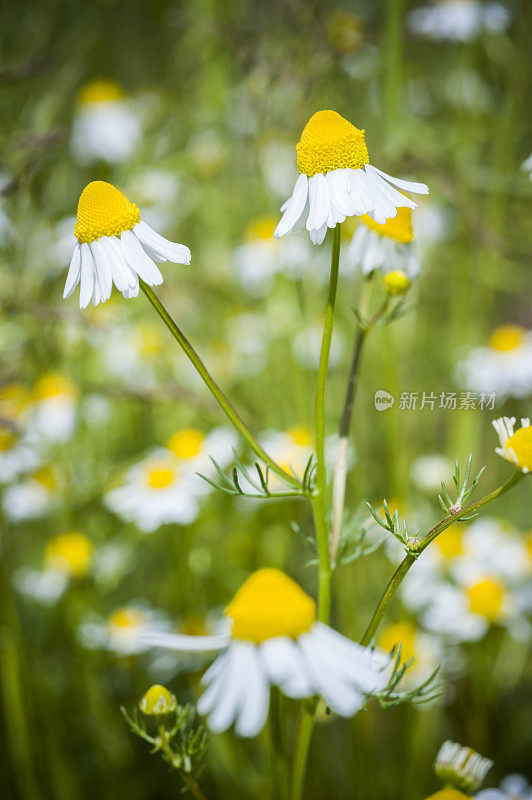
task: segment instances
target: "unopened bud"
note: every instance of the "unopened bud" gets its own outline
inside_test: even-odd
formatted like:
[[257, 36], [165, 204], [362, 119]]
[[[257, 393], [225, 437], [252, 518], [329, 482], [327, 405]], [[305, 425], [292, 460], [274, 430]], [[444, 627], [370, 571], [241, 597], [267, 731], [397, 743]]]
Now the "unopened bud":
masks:
[[175, 696], [167, 689], [161, 685], [153, 685], [147, 691], [139, 702], [140, 711], [144, 714], [150, 716], [160, 716], [175, 712], [177, 705], [177, 701]]
[[387, 294], [392, 295], [392, 296], [405, 294], [410, 287], [411, 283], [405, 272], [402, 270], [396, 270], [385, 274], [382, 278], [382, 284]]
[[[440, 749], [434, 767], [436, 774], [444, 783], [449, 784], [459, 790], [474, 793], [480, 788], [486, 774], [494, 762], [481, 756], [469, 747], [463, 747], [457, 743], [446, 741]], [[452, 796], [447, 800], [453, 800]]]

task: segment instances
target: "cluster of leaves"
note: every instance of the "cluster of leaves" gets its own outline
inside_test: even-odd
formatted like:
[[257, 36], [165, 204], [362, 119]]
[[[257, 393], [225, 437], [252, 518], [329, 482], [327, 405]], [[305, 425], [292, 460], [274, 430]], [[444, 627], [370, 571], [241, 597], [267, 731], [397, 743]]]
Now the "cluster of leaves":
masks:
[[[457, 499], [453, 503], [444, 481], [441, 482], [442, 492], [438, 497], [441, 506], [446, 514], [455, 514], [459, 513], [478, 485], [486, 467], [481, 467], [481, 469], [470, 485], [469, 484], [472, 461], [472, 453], [470, 454], [467, 461], [464, 479], [461, 483], [460, 465], [457, 459], [455, 462], [455, 471], [453, 477], [453, 481], [457, 495]], [[474, 518], [477, 514], [473, 514], [468, 516], [462, 516], [460, 520], [465, 521]]]
[[413, 658], [401, 664], [401, 643], [391, 651], [391, 656], [394, 660], [392, 673], [386, 687], [381, 691], [372, 694], [383, 708], [392, 708], [400, 704], [408, 703], [419, 704], [427, 703], [435, 699], [442, 694], [443, 682], [435, 682], [440, 669], [439, 664], [424, 682], [408, 690], [402, 691], [396, 690], [406, 672], [415, 659]]
[[383, 503], [385, 518], [383, 519], [371, 505], [368, 501], [366, 504], [370, 511], [373, 518], [381, 528], [392, 534], [403, 546], [407, 553], [415, 553], [416, 546], [418, 541], [419, 530], [412, 536], [409, 531], [405, 517], [401, 519], [397, 508], [391, 515], [386, 499]]
[[[249, 467], [243, 464], [234, 448], [233, 453], [235, 465], [232, 469], [231, 476], [227, 475], [213, 457], [209, 457], [220, 478], [220, 483], [213, 481], [201, 473], [196, 473], [205, 481], [214, 488], [227, 494], [256, 498], [271, 498], [293, 496], [310, 496], [314, 489], [314, 483], [316, 468], [316, 463], [314, 453], [308, 458], [302, 479], [291, 469], [292, 476], [300, 483], [300, 488], [295, 488], [291, 482], [286, 481], [287, 491], [271, 491], [269, 485], [271, 470], [267, 464], [264, 468], [259, 462], [254, 463], [255, 473], [252, 474]], [[242, 486], [242, 477], [250, 485], [248, 490]]]

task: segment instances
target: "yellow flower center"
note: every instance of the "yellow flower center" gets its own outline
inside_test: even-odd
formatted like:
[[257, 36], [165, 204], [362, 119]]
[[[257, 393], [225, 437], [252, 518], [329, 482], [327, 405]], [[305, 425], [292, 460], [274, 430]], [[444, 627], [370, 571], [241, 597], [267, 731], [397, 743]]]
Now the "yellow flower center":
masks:
[[383, 287], [387, 294], [394, 296], [405, 294], [408, 290], [411, 284], [409, 278], [403, 270], [396, 270], [388, 273], [383, 276], [382, 281]]
[[232, 636], [237, 639], [260, 643], [272, 638], [283, 636], [296, 638], [311, 628], [316, 619], [316, 607], [314, 601], [288, 576], [276, 569], [264, 568], [252, 574], [238, 591], [224, 613], [232, 620]]
[[311, 177], [317, 173], [325, 173], [337, 169], [349, 168], [356, 169], [362, 167], [370, 161], [365, 141], [365, 131], [357, 128], [337, 113], [331, 110], [324, 110], [316, 113], [312, 116], [302, 132], [300, 140], [296, 147], [297, 151], [297, 161], [299, 172]]
[[151, 467], [147, 470], [146, 481], [149, 488], [158, 490], [166, 488], [174, 482], [176, 475], [175, 470], [168, 466], [163, 464]]
[[273, 239], [273, 235], [277, 225], [278, 219], [272, 216], [261, 216], [251, 221], [246, 230], [245, 239], [249, 241], [267, 240], [269, 242]]
[[45, 559], [47, 566], [73, 575], [78, 578], [82, 577], [87, 574], [90, 564], [94, 548], [92, 542], [85, 536], [79, 532], [71, 531], [57, 536], [49, 540], [45, 549]]
[[39, 483], [45, 488], [49, 490], [55, 489], [57, 485], [55, 478], [50, 467], [42, 467], [33, 474], [33, 479]]
[[161, 685], [153, 685], [143, 696], [139, 704], [140, 710], [146, 715], [160, 715], [169, 713], [175, 710], [177, 704], [176, 697], [165, 687]]
[[295, 445], [303, 447], [311, 447], [311, 435], [308, 429], [301, 427], [294, 427], [288, 431], [288, 434], [291, 438]]
[[526, 334], [526, 329], [518, 325], [504, 325], [497, 328], [490, 337], [489, 344], [492, 349], [503, 352], [513, 351], [522, 345]]
[[444, 789], [437, 792], [430, 796], [427, 800], [471, 800], [470, 796], [465, 794], [460, 791], [453, 789]]
[[34, 396], [37, 401], [49, 399], [55, 397], [64, 396], [75, 397], [76, 390], [73, 384], [64, 376], [58, 373], [48, 373], [40, 378], [35, 387], [34, 392]]
[[123, 231], [132, 229], [140, 220], [140, 212], [136, 205], [132, 203], [115, 187], [105, 181], [93, 181], [86, 186], [79, 199], [77, 213], [77, 220], [74, 233], [80, 243], [90, 243], [104, 236], [119, 236]]
[[192, 428], [187, 428], [176, 432], [172, 435], [167, 444], [167, 448], [179, 458], [186, 459], [190, 459], [196, 457], [200, 452], [205, 438], [203, 433], [196, 429]]
[[412, 225], [412, 212], [410, 208], [406, 207], [398, 207], [396, 216], [388, 220], [382, 224], [376, 222], [368, 215], [362, 215], [361, 219], [368, 228], [382, 236], [392, 239], [402, 244], [406, 244], [412, 241], [414, 237]]
[[465, 530], [465, 526], [456, 524], [451, 526], [440, 534], [434, 541], [435, 546], [438, 548], [442, 556], [447, 559], [452, 559], [464, 554], [463, 536]]
[[532, 426], [519, 428], [506, 442], [505, 447], [508, 452], [513, 451], [519, 467], [523, 470], [532, 471]]
[[415, 647], [416, 627], [411, 623], [405, 621], [388, 626], [383, 632], [379, 640], [380, 647], [387, 652], [391, 651], [394, 646], [396, 647], [401, 643], [401, 663], [409, 662], [416, 654]]
[[491, 622], [496, 622], [501, 616], [503, 603], [505, 592], [504, 588], [497, 579], [490, 577], [486, 577], [469, 587], [466, 591], [469, 601], [471, 611], [476, 614], [482, 616]]
[[78, 97], [78, 101], [80, 105], [88, 105], [109, 102], [119, 100], [124, 97], [124, 91], [116, 82], [109, 80], [102, 79], [89, 82], [80, 91]]
[[121, 608], [113, 612], [108, 618], [108, 627], [112, 629], [122, 630], [130, 628], [134, 628], [140, 626], [144, 620], [144, 615], [140, 609], [132, 608]]
[[16, 438], [13, 432], [9, 430], [5, 429], [0, 429], [0, 452], [9, 450], [13, 445]]
[[11, 418], [16, 417], [25, 411], [31, 401], [31, 394], [28, 388], [22, 384], [16, 383], [8, 383], [0, 391], [0, 416]]

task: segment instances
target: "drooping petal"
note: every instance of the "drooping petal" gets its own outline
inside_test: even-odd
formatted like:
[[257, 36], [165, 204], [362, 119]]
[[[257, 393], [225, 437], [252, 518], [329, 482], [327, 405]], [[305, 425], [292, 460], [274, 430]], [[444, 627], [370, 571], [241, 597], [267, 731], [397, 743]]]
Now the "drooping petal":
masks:
[[229, 644], [229, 635], [189, 635], [158, 632], [156, 633], [146, 633], [143, 637], [143, 642], [154, 647], [159, 647], [180, 652], [206, 652], [220, 650], [224, 649]]
[[161, 254], [163, 261], [167, 260], [174, 263], [185, 264], [190, 264], [191, 258], [191, 254], [190, 250], [187, 246], [169, 241], [156, 232], [151, 227], [141, 220], [133, 227], [133, 233], [143, 245], [145, 244]]
[[103, 301], [109, 299], [112, 289], [113, 280], [111, 263], [106, 249], [104, 244], [104, 240], [110, 237], [100, 237], [102, 238], [91, 243], [91, 251], [94, 258], [96, 270], [99, 279], [101, 292]]
[[275, 231], [274, 235], [277, 239], [291, 232], [293, 228], [299, 220], [305, 207], [308, 195], [308, 178], [303, 172], [297, 179], [291, 198], [283, 205], [284, 213]]
[[268, 712], [269, 702], [269, 684], [259, 654], [259, 648], [253, 645], [241, 651], [242, 667], [246, 676], [246, 687], [240, 712], [236, 720], [235, 729], [238, 734], [245, 737], [251, 737], [257, 735], [262, 729], [265, 723]]
[[306, 225], [308, 231], [320, 229], [327, 221], [329, 215], [330, 203], [328, 185], [324, 174], [317, 173], [309, 179], [309, 213]]
[[79, 243], [76, 243], [68, 272], [63, 294], [63, 298], [65, 299], [71, 296], [80, 280], [81, 272], [81, 251]]
[[372, 169], [376, 171], [379, 175], [390, 183], [396, 186], [400, 189], [418, 194], [429, 194], [429, 189], [427, 185], [422, 183], [408, 181], [396, 178], [387, 174], [378, 168], [372, 166]]
[[139, 277], [149, 285], [158, 285], [162, 283], [163, 278], [158, 268], [144, 250], [137, 237], [130, 231], [123, 231], [120, 238], [126, 259], [131, 269], [137, 273]]
[[277, 637], [265, 641], [260, 648], [262, 657], [271, 682], [279, 687], [288, 696], [299, 699], [310, 696], [315, 692], [297, 643], [287, 637]]
[[84, 309], [89, 303], [92, 297], [93, 293], [95, 277], [95, 266], [93, 257], [88, 243], [81, 244], [81, 273], [80, 280], [81, 284], [80, 289], [80, 308]]

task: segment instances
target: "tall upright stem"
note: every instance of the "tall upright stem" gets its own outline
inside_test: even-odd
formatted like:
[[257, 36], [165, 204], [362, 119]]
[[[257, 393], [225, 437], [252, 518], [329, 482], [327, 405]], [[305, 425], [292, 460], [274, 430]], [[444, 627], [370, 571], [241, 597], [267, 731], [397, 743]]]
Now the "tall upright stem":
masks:
[[240, 416], [229, 400], [211, 376], [206, 366], [189, 341], [171, 317], [153, 291], [147, 284], [140, 280], [140, 285], [144, 293], [198, 372], [216, 400], [234, 427], [238, 430], [242, 437], [248, 444], [256, 455], [286, 482], [295, 487], [300, 488], [301, 484], [295, 477], [280, 467], [263, 449], [249, 430]]

